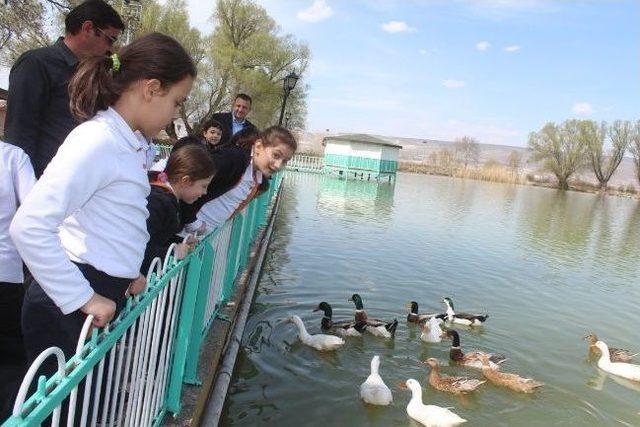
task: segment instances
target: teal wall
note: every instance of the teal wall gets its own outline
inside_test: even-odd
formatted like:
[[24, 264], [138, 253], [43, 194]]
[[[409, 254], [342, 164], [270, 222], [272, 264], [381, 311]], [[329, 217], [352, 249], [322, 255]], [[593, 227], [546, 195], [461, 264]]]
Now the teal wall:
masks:
[[373, 159], [369, 158], [332, 154], [325, 154], [323, 162], [324, 167], [332, 167], [346, 169], [372, 171], [380, 173], [383, 172], [397, 172], [397, 161]]

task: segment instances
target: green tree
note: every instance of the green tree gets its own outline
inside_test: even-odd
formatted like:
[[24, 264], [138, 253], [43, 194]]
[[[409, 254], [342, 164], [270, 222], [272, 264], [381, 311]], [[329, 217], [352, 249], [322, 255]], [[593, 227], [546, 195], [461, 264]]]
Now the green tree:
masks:
[[480, 146], [477, 140], [471, 137], [465, 136], [464, 137], [457, 139], [454, 144], [455, 154], [456, 159], [460, 162], [463, 163], [465, 168], [467, 167], [469, 163], [476, 164], [478, 163], [480, 155]]
[[[603, 122], [599, 125], [593, 121], [586, 120], [579, 122], [578, 133], [580, 141], [588, 148], [588, 155], [591, 165], [593, 171], [600, 184], [601, 190], [606, 190], [609, 180], [622, 161], [630, 139], [632, 131], [632, 126], [630, 122], [616, 121], [609, 127]], [[608, 152], [605, 149], [605, 141], [608, 135], [612, 146]]]
[[0, 6], [0, 64], [6, 66], [11, 66], [22, 53], [28, 50], [49, 45], [51, 41], [46, 33], [49, 26], [45, 18], [51, 13], [55, 13], [55, 11], [48, 7], [48, 3], [36, 0], [21, 0], [19, 1], [12, 1], [5, 5]]
[[548, 123], [538, 132], [532, 132], [529, 136], [528, 145], [532, 152], [531, 160], [536, 161], [541, 161], [543, 169], [554, 174], [558, 181], [559, 188], [564, 190], [568, 189], [568, 179], [580, 168], [584, 165], [587, 148], [580, 140], [578, 135], [579, 121], [575, 120], [570, 120], [558, 125], [552, 123]]

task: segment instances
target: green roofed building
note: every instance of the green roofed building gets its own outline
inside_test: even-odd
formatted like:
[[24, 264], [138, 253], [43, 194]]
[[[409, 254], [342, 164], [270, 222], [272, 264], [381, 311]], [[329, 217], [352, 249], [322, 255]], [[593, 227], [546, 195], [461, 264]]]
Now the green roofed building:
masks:
[[346, 135], [327, 137], [323, 139], [324, 152], [323, 163], [323, 170], [327, 173], [336, 173], [347, 178], [357, 177], [370, 179], [374, 178], [378, 179], [386, 177], [395, 178], [398, 167], [398, 157], [401, 146], [380, 138], [364, 134], [350, 134]]

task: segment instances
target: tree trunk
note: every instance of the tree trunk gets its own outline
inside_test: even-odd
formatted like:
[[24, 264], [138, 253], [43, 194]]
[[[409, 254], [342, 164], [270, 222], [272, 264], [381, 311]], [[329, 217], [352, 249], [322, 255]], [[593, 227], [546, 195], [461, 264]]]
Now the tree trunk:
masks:
[[178, 138], [177, 139], [177, 134], [175, 130], [174, 123], [172, 122], [165, 127], [165, 131], [169, 137], [173, 145], [174, 144], [175, 144]]
[[568, 182], [568, 178], [566, 177], [557, 176], [558, 182], [558, 188], [561, 190], [568, 190], [569, 188]]

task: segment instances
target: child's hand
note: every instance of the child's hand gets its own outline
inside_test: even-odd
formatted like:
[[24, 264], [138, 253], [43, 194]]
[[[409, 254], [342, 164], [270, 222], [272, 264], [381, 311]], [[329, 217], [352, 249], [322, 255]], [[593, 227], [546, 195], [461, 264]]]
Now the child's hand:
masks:
[[207, 234], [208, 228], [206, 223], [204, 222], [203, 221], [201, 225], [196, 231], [196, 233], [201, 236], [203, 236]]
[[189, 246], [189, 251], [192, 251], [196, 247], [199, 242], [199, 240], [193, 236], [191, 235], [189, 235], [185, 243]]
[[141, 274], [140, 274], [138, 278], [134, 279], [130, 284], [125, 294], [128, 295], [136, 295], [142, 293], [146, 289], [147, 281], [145, 276]]
[[92, 324], [97, 327], [102, 328], [113, 319], [116, 309], [116, 305], [114, 301], [96, 293], [94, 293], [90, 300], [81, 307], [80, 310], [87, 315], [93, 315], [94, 317]]
[[192, 249], [192, 248], [189, 244], [185, 243], [180, 243], [176, 245], [175, 252], [175, 258], [178, 260], [185, 258]]

